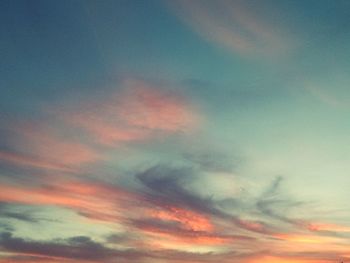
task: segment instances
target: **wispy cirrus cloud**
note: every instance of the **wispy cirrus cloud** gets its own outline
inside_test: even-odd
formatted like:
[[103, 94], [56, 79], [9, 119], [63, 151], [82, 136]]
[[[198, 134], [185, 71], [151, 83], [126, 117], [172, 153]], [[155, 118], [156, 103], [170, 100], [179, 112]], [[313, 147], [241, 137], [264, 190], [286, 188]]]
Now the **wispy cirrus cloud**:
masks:
[[186, 97], [177, 93], [140, 80], [128, 79], [123, 82], [120, 87], [111, 91], [104, 97], [93, 98], [89, 97], [82, 101], [74, 101], [63, 107], [49, 106], [45, 108], [48, 116], [45, 120], [38, 121], [34, 120], [21, 120], [4, 122], [4, 132], [8, 136], [3, 138], [6, 142], [6, 147], [0, 148], [0, 161], [5, 164], [22, 167], [29, 167], [41, 170], [69, 173], [80, 173], [84, 166], [101, 162], [108, 157], [108, 149], [124, 144], [150, 141], [178, 134], [186, 135], [191, 133], [198, 127], [200, 114]]
[[124, 82], [122, 89], [112, 93], [107, 97], [87, 103], [82, 104], [71, 112], [69, 111], [63, 111], [59, 113], [67, 123], [83, 130], [93, 137], [96, 142], [111, 146], [125, 142], [141, 141], [151, 139], [157, 136], [191, 132], [197, 126], [199, 118], [193, 106], [189, 103], [185, 97], [180, 95], [173, 91], [163, 89], [140, 80], [129, 79]]
[[27, 187], [5, 184], [1, 185], [0, 201], [12, 203], [35, 205], [45, 205], [66, 207], [90, 219], [101, 221], [112, 221], [116, 223], [124, 218], [122, 215], [127, 211], [127, 204], [136, 204], [138, 199], [130, 192], [124, 190], [116, 186], [114, 187], [97, 183], [90, 183], [82, 181], [67, 181], [63, 180], [53, 181], [51, 179], [45, 184]]
[[[259, 252], [259, 257], [275, 260], [298, 260], [294, 262], [313, 262], [315, 257], [311, 255], [292, 256], [287, 253], [292, 245], [302, 246], [302, 250], [292, 249], [295, 253], [307, 250], [313, 252], [322, 244], [338, 243], [330, 248], [330, 257], [336, 253], [345, 254], [343, 241], [348, 235], [347, 226], [314, 220], [290, 217], [286, 212], [291, 208], [303, 205], [281, 191], [282, 177], [275, 178], [259, 195], [247, 194], [244, 201], [239, 191], [230, 191], [230, 198], [222, 199], [194, 189], [193, 181], [198, 179], [204, 173], [213, 175], [212, 182], [230, 176], [225, 183], [236, 179], [231, 176], [237, 161], [222, 154], [207, 150], [196, 151], [190, 150], [180, 156], [183, 166], [161, 164], [128, 173], [134, 181], [126, 186], [117, 182], [107, 184], [96, 178], [78, 176], [91, 167], [98, 166], [106, 160], [113, 149], [124, 146], [158, 140], [173, 135], [185, 136], [195, 131], [199, 124], [199, 111], [182, 95], [139, 80], [127, 80], [121, 88], [110, 92], [109, 96], [74, 102], [65, 108], [49, 109], [50, 118], [39, 123], [35, 121], [13, 122], [6, 128], [9, 140], [2, 144], [0, 155], [3, 164], [31, 168], [47, 172], [38, 180], [33, 180], [28, 184], [23, 184], [19, 181], [3, 180], [0, 185], [0, 202], [6, 202], [12, 209], [15, 205], [61, 208], [74, 212], [82, 222], [87, 220], [101, 226], [111, 226], [124, 232], [129, 238], [119, 239], [118, 245], [112, 242], [98, 243], [89, 237], [47, 241], [31, 240], [15, 236], [15, 225], [8, 224], [7, 219], [20, 221], [26, 224], [40, 224], [39, 220], [11, 209], [2, 211], [2, 250], [29, 260], [44, 260], [75, 262], [83, 261], [106, 262], [121, 258], [127, 263], [134, 260], [178, 262], [184, 259], [196, 262], [219, 260], [224, 263], [230, 256], [242, 262], [254, 262], [254, 256]], [[98, 256], [89, 254], [92, 247], [100, 251]], [[278, 255], [263, 250], [278, 249]], [[235, 181], [236, 187], [246, 187]]]
[[[209, 41], [219, 45], [233, 52], [246, 55], [259, 54], [265, 54], [272, 55], [277, 53], [281, 55], [295, 45], [294, 40], [287, 34], [285, 29], [280, 28], [273, 20], [268, 21], [267, 17], [265, 17], [245, 1], [228, 1], [224, 0], [216, 1], [186, 1], [180, 0], [170, 4], [181, 19], [200, 35]], [[260, 4], [266, 4], [266, 2]]]
[[[329, 106], [338, 109], [345, 110], [349, 109], [348, 105], [350, 100], [349, 96], [347, 93], [348, 80], [343, 78], [339, 81], [334, 81], [329, 83], [329, 80], [324, 81], [327, 83], [328, 81], [328, 86], [323, 83], [314, 83], [307, 80], [304, 84], [305, 90], [317, 99]], [[338, 82], [342, 83], [342, 87], [339, 88]]]
[[21, 122], [9, 123], [7, 129], [10, 134], [11, 132], [11, 143], [7, 148], [0, 151], [0, 160], [15, 166], [24, 166], [47, 170], [76, 173], [80, 167], [86, 164], [94, 162], [100, 159], [101, 157], [94, 149], [87, 145], [63, 134], [48, 124], [40, 124], [34, 121], [32, 122]]
[[[82, 178], [71, 180], [64, 179], [48, 180], [37, 186], [1, 185], [0, 200], [9, 204], [63, 207], [74, 211], [83, 218], [99, 224], [106, 224], [121, 227], [128, 238], [119, 238], [117, 243], [108, 238], [105, 243], [97, 243], [89, 238], [58, 240], [45, 242], [17, 237], [7, 231], [2, 236], [3, 247], [6, 251], [19, 253], [23, 256], [29, 254], [44, 258], [51, 256], [69, 260], [91, 260], [91, 262], [109, 262], [122, 255], [126, 255], [125, 262], [136, 260], [167, 260], [172, 263], [182, 259], [192, 259], [196, 262], [210, 262], [216, 259], [227, 263], [228, 257], [244, 262], [256, 262], [257, 258], [276, 260], [294, 260], [294, 262], [317, 262], [316, 254], [301, 254], [306, 251], [316, 252], [320, 245], [329, 244], [328, 257], [334, 259], [336, 254], [345, 255], [347, 245], [343, 236], [329, 236], [321, 231], [311, 231], [303, 225], [292, 224], [288, 227], [267, 221], [264, 214], [254, 212], [254, 208], [240, 204], [239, 214], [233, 214], [221, 209], [219, 201], [210, 197], [200, 196], [186, 187], [186, 183], [195, 178], [191, 174], [192, 170], [159, 165], [134, 174], [140, 185], [136, 189], [103, 183]], [[278, 178], [262, 191], [261, 199], [275, 198], [282, 181]], [[102, 254], [91, 256], [85, 249], [88, 244], [96, 246]], [[333, 224], [333, 231], [344, 231], [347, 227]], [[307, 226], [312, 226], [312, 221], [302, 220]], [[270, 249], [275, 249], [279, 254], [271, 253]], [[255, 259], [258, 250], [262, 253]], [[297, 255], [290, 255], [290, 251], [294, 251]], [[323, 230], [331, 228], [323, 225]], [[211, 251], [217, 251], [211, 254], [204, 254]], [[52, 245], [53, 253], [49, 252]], [[65, 253], [66, 249], [72, 251]], [[249, 197], [254, 201], [255, 197]]]

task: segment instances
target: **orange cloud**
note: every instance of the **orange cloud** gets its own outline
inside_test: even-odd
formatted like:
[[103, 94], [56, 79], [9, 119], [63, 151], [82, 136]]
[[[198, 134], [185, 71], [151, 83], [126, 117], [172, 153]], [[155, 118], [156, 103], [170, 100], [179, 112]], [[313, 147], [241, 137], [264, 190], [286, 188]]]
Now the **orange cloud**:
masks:
[[335, 241], [340, 240], [336, 237], [320, 236], [314, 235], [300, 234], [296, 234], [290, 233], [292, 234], [277, 234], [273, 236], [279, 239], [295, 243], [314, 244], [330, 244], [334, 242]]
[[247, 263], [329, 263], [334, 261], [324, 260], [318, 260], [320, 259], [315, 260], [309, 259], [305, 259], [288, 257], [284, 257], [266, 256], [259, 256], [257, 257], [244, 262]]
[[172, 206], [165, 210], [158, 210], [152, 211], [150, 215], [151, 217], [167, 221], [172, 221], [180, 223], [184, 228], [189, 230], [196, 231], [205, 231], [209, 232], [213, 231], [214, 227], [213, 225], [207, 217], [199, 214], [192, 211]]
[[222, 236], [218, 234], [214, 233], [208, 233], [200, 231], [190, 231], [186, 233], [171, 232], [160, 229], [155, 227], [149, 226], [143, 226], [138, 228], [143, 232], [147, 233], [148, 236], [151, 237], [147, 242], [155, 246], [161, 247], [176, 248], [177, 246], [190, 245], [194, 246], [211, 245], [215, 245], [226, 244], [232, 242], [235, 238], [228, 236]]
[[[43, 186], [29, 187], [6, 184], [0, 184], [0, 202], [4, 202], [39, 205], [51, 205], [64, 207], [75, 211], [89, 219], [112, 223], [121, 223], [126, 227], [138, 229], [140, 235], [145, 235], [151, 237], [145, 243], [156, 244], [160, 240], [169, 247], [173, 247], [186, 244], [199, 245], [214, 245], [223, 244], [231, 242], [234, 238], [230, 236], [222, 236], [214, 232], [214, 226], [206, 216], [184, 209], [177, 207], [171, 207], [157, 210], [149, 208], [149, 204], [143, 202], [143, 198], [135, 193], [124, 190], [116, 186], [110, 186], [97, 183], [90, 183], [79, 181], [66, 181], [60, 180]], [[181, 233], [171, 230], [157, 228], [156, 226], [136, 226], [128, 223], [130, 219], [138, 218], [146, 211], [147, 215], [159, 220], [179, 223], [182, 227]]]
[[238, 240], [242, 241], [245, 240], [251, 241], [251, 239], [242, 236], [238, 236], [217, 232], [214, 225], [208, 216], [200, 214], [196, 212], [182, 208], [173, 206], [163, 207], [156, 210], [153, 209], [147, 212], [146, 222], [138, 224], [137, 222], [135, 226], [149, 237], [147, 243], [154, 247], [175, 249], [191, 245], [192, 247], [199, 246], [215, 246], [233, 243]]
[[83, 215], [91, 219], [113, 222], [117, 223], [119, 219], [124, 218], [132, 205], [133, 204], [137, 203], [138, 197], [132, 193], [123, 190], [117, 187], [108, 186], [100, 184], [87, 183], [76, 181], [70, 181], [68, 182], [60, 181], [55, 182], [45, 186], [27, 187], [4, 184], [0, 184], [0, 201], [12, 203], [18, 203], [40, 205], [52, 205], [65, 207], [74, 210]]

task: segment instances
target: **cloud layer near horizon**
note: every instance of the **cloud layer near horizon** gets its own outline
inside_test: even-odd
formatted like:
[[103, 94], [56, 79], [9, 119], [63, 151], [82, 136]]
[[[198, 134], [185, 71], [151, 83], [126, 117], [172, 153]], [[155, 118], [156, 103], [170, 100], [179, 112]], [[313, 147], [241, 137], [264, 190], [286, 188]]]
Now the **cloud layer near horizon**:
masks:
[[[278, 177], [254, 194], [224, 162], [225, 155], [178, 153], [187, 163], [159, 163], [128, 170], [124, 176], [111, 178], [106, 183], [101, 167], [107, 165], [116, 150], [162, 142], [169, 136], [189, 137], [198, 127], [199, 112], [195, 112], [194, 107], [172, 91], [163, 91], [144, 82], [127, 80], [124, 89], [105, 97], [67, 105], [64, 110], [59, 108], [49, 110], [51, 118], [37, 124], [29, 122], [8, 123], [8, 134], [7, 147], [2, 150], [0, 157], [4, 170], [22, 176], [6, 176], [7, 172], [3, 173], [0, 188], [0, 202], [4, 205], [1, 213], [3, 226], [0, 243], [7, 259], [30, 260], [112, 262], [117, 259], [127, 262], [138, 261], [153, 262], [158, 260], [196, 262], [218, 260], [225, 262], [232, 257], [243, 262], [255, 262], [253, 258], [267, 258], [266, 262], [280, 258], [290, 258], [294, 262], [315, 262], [315, 254], [320, 246], [327, 244], [330, 250], [322, 253], [322, 257], [332, 259], [338, 254], [345, 258], [347, 243], [350, 231], [348, 226], [325, 222], [315, 222], [309, 217], [295, 217], [292, 212], [305, 209], [305, 204], [288, 196], [280, 190], [284, 178]], [[43, 230], [50, 225], [50, 220], [69, 220], [63, 217], [54, 219], [48, 214], [41, 220], [34, 216], [43, 207], [56, 207], [73, 211], [78, 217], [71, 224], [87, 221], [92, 225], [109, 226], [110, 235], [90, 237], [86, 236], [56, 237], [50, 240], [18, 236], [17, 221], [28, 226], [42, 225], [42, 220], [47, 222]], [[192, 184], [207, 173], [213, 175], [222, 173], [237, 187], [245, 190], [244, 199], [241, 191], [231, 191], [229, 198], [217, 197], [208, 191], [197, 191]], [[97, 167], [102, 174], [91, 174], [92, 167]], [[25, 213], [22, 206], [28, 207]]]

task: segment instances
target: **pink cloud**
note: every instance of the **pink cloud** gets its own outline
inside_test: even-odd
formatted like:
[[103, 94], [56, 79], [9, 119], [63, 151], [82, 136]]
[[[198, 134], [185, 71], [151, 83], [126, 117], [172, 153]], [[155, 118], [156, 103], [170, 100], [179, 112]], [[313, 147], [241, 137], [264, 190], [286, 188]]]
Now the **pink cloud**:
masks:
[[91, 135], [96, 142], [106, 145], [114, 145], [120, 143], [149, 140], [158, 136], [192, 132], [198, 124], [198, 117], [193, 107], [185, 98], [174, 92], [158, 88], [141, 81], [133, 80], [127, 80], [124, 84], [125, 89], [113, 93], [106, 98], [97, 100], [79, 105], [79, 108], [72, 111], [62, 111], [60, 114], [68, 125], [81, 129]]
[[[0, 159], [4, 161], [12, 163], [16, 165], [27, 166], [51, 170], [60, 170], [66, 172], [74, 172], [83, 165], [94, 162], [100, 159], [101, 157], [97, 152], [90, 147], [71, 138], [60, 134], [59, 130], [53, 128], [49, 125], [41, 125], [33, 122], [24, 124], [23, 123], [10, 125], [9, 129], [16, 139], [12, 146], [13, 152], [5, 151], [0, 152]], [[63, 126], [62, 130], [66, 129]]]
[[[143, 240], [150, 244], [161, 239], [172, 248], [182, 244], [205, 245], [217, 245], [225, 243], [230, 243], [234, 238], [215, 233], [213, 224], [209, 217], [190, 210], [179, 207], [169, 206], [166, 208], [155, 207], [146, 200], [143, 196], [131, 191], [126, 190], [116, 186], [112, 186], [99, 183], [87, 182], [75, 180], [68, 181], [64, 180], [57, 180], [38, 186], [20, 186], [12, 184], [0, 184], [0, 202], [4, 202], [37, 205], [48, 205], [64, 207], [75, 211], [89, 220], [95, 220], [103, 223], [122, 224], [123, 226], [138, 232], [139, 236], [150, 237]], [[142, 220], [146, 218], [168, 222], [178, 223], [181, 230], [180, 234], [175, 231], [145, 225], [138, 225], [131, 223], [135, 220]]]
[[56, 164], [49, 162], [33, 157], [25, 155], [14, 153], [2, 151], [1, 153], [0, 151], [0, 160], [16, 165], [21, 166], [29, 166], [42, 169], [56, 170], [61, 171], [70, 172], [74, 172], [74, 170], [67, 167], [63, 165]]
[[245, 229], [250, 230], [256, 232], [265, 233], [269, 232], [268, 231], [262, 223], [249, 220], [239, 220], [238, 224]]
[[317, 232], [321, 231], [340, 232], [350, 232], [350, 227], [348, 226], [341, 225], [329, 223], [322, 223], [318, 222], [320, 223], [309, 223], [307, 226], [307, 227], [310, 231]]
[[108, 97], [97, 99], [95, 98], [71, 105], [66, 105], [68, 109], [54, 110], [47, 109], [51, 114], [50, 119], [40, 122], [30, 121], [7, 124], [9, 132], [13, 135], [10, 150], [0, 151], [0, 161], [7, 162], [13, 165], [33, 167], [46, 170], [53, 170], [70, 173], [78, 173], [85, 165], [98, 162], [108, 157], [108, 151], [100, 146], [114, 146], [121, 144], [143, 142], [175, 134], [183, 134], [193, 132], [197, 126], [198, 118], [196, 112], [191, 104], [182, 96], [174, 92], [152, 86], [144, 82], [133, 80], [126, 80], [122, 90], [112, 92]]
[[39, 205], [48, 205], [59, 206], [71, 209], [81, 214], [90, 219], [117, 223], [119, 219], [121, 219], [125, 217], [132, 204], [136, 204], [139, 199], [137, 195], [135, 195], [116, 186], [112, 186], [96, 183], [90, 183], [74, 180], [70, 181], [60, 180], [39, 186], [29, 187], [6, 184], [0, 184], [0, 201], [12, 203], [17, 203]]
[[184, 97], [179, 96], [173, 92], [158, 89], [147, 85], [139, 81], [129, 80], [127, 84], [130, 88], [124, 96], [121, 109], [119, 114], [122, 119], [131, 126], [153, 130], [165, 131], [170, 133], [175, 132], [185, 132], [193, 128], [196, 122], [196, 118], [193, 110]]

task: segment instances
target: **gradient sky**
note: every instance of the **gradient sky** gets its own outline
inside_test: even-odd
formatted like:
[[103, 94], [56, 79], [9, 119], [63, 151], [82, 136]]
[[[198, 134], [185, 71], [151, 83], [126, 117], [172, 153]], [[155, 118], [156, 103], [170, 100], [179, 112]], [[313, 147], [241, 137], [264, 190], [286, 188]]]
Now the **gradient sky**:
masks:
[[192, 263], [213, 262], [234, 263], [311, 263], [350, 262], [350, 71], [350, 0], [310, 0], [306, 1], [262, 0], [233, 1], [217, 0], [131, 1], [1, 0], [0, 8], [0, 263], [45, 262]]

